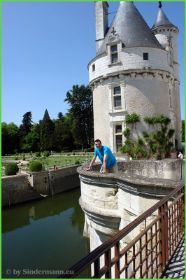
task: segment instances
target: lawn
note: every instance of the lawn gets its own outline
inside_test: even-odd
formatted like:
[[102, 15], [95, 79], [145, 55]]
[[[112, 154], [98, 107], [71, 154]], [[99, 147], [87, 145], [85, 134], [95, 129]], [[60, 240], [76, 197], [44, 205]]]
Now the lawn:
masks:
[[4, 163], [7, 161], [15, 161], [18, 163], [22, 162], [21, 163], [21, 169], [24, 170], [28, 170], [28, 163], [25, 163], [33, 160], [37, 160], [41, 161], [46, 170], [56, 167], [58, 168], [72, 165], [77, 164], [81, 164], [91, 160], [94, 154], [90, 152], [86, 153], [81, 152], [77, 153], [73, 152], [74, 153], [56, 153], [47, 157], [45, 157], [41, 155], [40, 157], [36, 157], [36, 154], [20, 154], [7, 156], [3, 156], [2, 159]]

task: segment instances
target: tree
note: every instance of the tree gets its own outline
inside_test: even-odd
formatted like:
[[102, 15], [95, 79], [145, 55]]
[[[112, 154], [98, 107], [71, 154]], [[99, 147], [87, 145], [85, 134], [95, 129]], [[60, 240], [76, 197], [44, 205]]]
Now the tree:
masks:
[[69, 149], [69, 151], [70, 151], [75, 148], [75, 142], [72, 130], [74, 129], [72, 129], [73, 123], [73, 118], [71, 114], [69, 113], [67, 113], [64, 118], [63, 128], [62, 145], [63, 148], [61, 149], [67, 149], [65, 150]]
[[20, 130], [21, 136], [25, 136], [31, 131], [32, 125], [32, 114], [30, 110], [29, 112], [27, 112], [23, 115], [22, 124], [20, 126]]
[[30, 132], [28, 132], [28, 133], [24, 138], [24, 142], [22, 146], [22, 150], [25, 152], [35, 152], [40, 150], [40, 131], [39, 127], [40, 125], [38, 124], [34, 124]]
[[[126, 139], [124, 144], [121, 149], [122, 152], [127, 153], [134, 158], [140, 159], [141, 158], [147, 158], [156, 157], [157, 159], [161, 159], [166, 157], [170, 155], [171, 149], [173, 145], [172, 140], [175, 130], [168, 127], [171, 121], [168, 117], [161, 115], [162, 116], [145, 117], [144, 120], [149, 126], [153, 125], [153, 132], [149, 132], [145, 131], [143, 133], [143, 138], [138, 137], [137, 141], [130, 138], [130, 130], [127, 128], [123, 133]], [[131, 121], [129, 118], [124, 121], [128, 124], [130, 123], [134, 123], [137, 121]]]
[[58, 119], [62, 121], [64, 118], [63, 114], [64, 113], [60, 112], [58, 114]]
[[31, 111], [27, 112], [23, 115], [22, 123], [19, 128], [20, 140], [20, 147], [21, 151], [26, 152], [27, 152], [27, 148], [29, 151], [30, 149], [28, 149], [28, 144], [27, 142], [28, 140], [26, 139], [27, 135], [31, 132], [32, 124], [32, 115]]
[[13, 123], [10, 123], [8, 124], [4, 122], [2, 124], [2, 153], [3, 155], [8, 154], [12, 154], [18, 151], [19, 149], [19, 130], [18, 126]]
[[46, 108], [43, 119], [41, 122], [40, 138], [41, 150], [47, 150], [49, 151], [53, 149], [54, 147], [54, 124], [52, 120], [51, 120], [48, 112]]
[[75, 141], [76, 145], [78, 145], [82, 147], [82, 149], [91, 145], [91, 142], [93, 138], [93, 102], [91, 89], [87, 86], [81, 85], [82, 86], [74, 85], [72, 88], [72, 90], [67, 92], [65, 101], [71, 106], [69, 110], [69, 112], [73, 120], [72, 125], [72, 131]]

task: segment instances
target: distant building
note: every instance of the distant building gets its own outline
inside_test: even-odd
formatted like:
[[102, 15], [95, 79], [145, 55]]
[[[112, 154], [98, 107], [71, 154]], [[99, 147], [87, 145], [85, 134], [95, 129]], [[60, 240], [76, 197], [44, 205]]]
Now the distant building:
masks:
[[107, 2], [96, 2], [95, 6], [96, 10], [96, 57], [89, 62], [89, 75], [90, 85], [93, 91], [94, 117], [94, 137], [99, 138], [115, 152], [116, 152], [125, 141], [123, 133], [125, 126], [124, 121], [127, 114], [136, 113], [141, 116], [141, 122], [137, 126], [137, 131], [133, 135], [134, 138], [148, 128], [147, 124], [143, 121], [143, 117], [163, 114], [171, 119], [171, 127], [175, 129], [175, 140], [180, 148], [181, 142], [181, 126], [179, 86], [179, 69], [177, 49], [178, 28], [169, 21], [163, 10], [160, 1], [158, 14], [155, 23], [151, 30], [135, 6], [132, 2], [121, 2], [117, 12], [110, 27], [108, 25], [108, 10], [109, 6]]

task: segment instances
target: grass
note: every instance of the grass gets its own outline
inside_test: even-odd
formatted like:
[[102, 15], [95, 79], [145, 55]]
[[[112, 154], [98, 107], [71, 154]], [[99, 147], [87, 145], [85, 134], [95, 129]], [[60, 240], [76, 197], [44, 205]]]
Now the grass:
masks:
[[[72, 165], [77, 164], [81, 164], [92, 159], [93, 155], [93, 153], [76, 153], [72, 152], [74, 153], [66, 153], [64, 154], [60, 153], [52, 155], [48, 156], [50, 157], [46, 157], [40, 156], [42, 157], [36, 157], [34, 153], [32, 154], [20, 154], [16, 155], [4, 156], [2, 158], [3, 161], [14, 160], [20, 161], [21, 160], [25, 160], [29, 162], [31, 160], [37, 159], [37, 160], [41, 161], [46, 170], [53, 168], [54, 168], [54, 166], [58, 167], [58, 168]], [[28, 166], [23, 164], [22, 163], [21, 169], [24, 170], [28, 170]]]

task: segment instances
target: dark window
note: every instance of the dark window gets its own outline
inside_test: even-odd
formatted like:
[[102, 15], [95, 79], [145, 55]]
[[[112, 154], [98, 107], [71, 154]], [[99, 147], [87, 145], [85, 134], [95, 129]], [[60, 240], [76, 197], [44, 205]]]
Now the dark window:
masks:
[[111, 61], [112, 63], [116, 63], [118, 60], [118, 54], [117, 53], [113, 53], [112, 55], [111, 53]]
[[117, 45], [113, 45], [112, 47], [111, 45], [111, 52], [114, 53], [112, 52], [117, 52]]
[[114, 107], [121, 107], [121, 96], [114, 96]]
[[118, 87], [114, 87], [114, 95], [121, 95], [121, 90], [119, 85]]
[[143, 60], [148, 60], [148, 53], [143, 53]]
[[118, 56], [117, 45], [113, 45], [112, 47], [111, 45], [111, 63], [115, 63], [118, 62]]
[[92, 66], [92, 70], [94, 73], [95, 69], [95, 64], [93, 64]]
[[117, 134], [118, 133], [122, 133], [122, 125], [116, 125], [115, 128], [115, 133]]
[[122, 135], [116, 135], [116, 149], [117, 153], [122, 146]]

